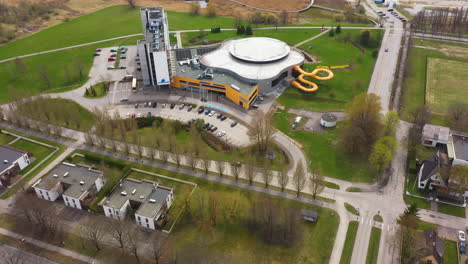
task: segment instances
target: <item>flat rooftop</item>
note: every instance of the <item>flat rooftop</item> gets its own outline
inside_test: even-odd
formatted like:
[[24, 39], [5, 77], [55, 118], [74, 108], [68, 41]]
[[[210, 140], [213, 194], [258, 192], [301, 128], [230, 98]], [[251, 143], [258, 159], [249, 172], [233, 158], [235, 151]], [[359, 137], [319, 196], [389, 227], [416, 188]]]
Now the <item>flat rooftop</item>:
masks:
[[166, 187], [162, 187], [156, 182], [145, 180], [140, 181], [135, 179], [128, 178], [121, 182], [114, 190], [104, 203], [103, 205], [118, 209], [122, 208], [128, 200], [139, 203], [141, 204], [135, 213], [149, 218], [154, 218], [160, 210], [172, 189]]
[[98, 171], [86, 166], [77, 165], [68, 163], [62, 163], [57, 166], [38, 182], [33, 186], [45, 190], [50, 190], [54, 187], [60, 182], [61, 183], [70, 186], [64, 191], [63, 195], [78, 199], [80, 199], [82, 195], [91, 189], [99, 177], [102, 177], [102, 172]]
[[[179, 62], [186, 61], [191, 59], [198, 58], [203, 55], [212, 51], [216, 50], [219, 46], [215, 46], [211, 47], [189, 48], [181, 49], [177, 49], [173, 51], [173, 56], [177, 59], [176, 67], [176, 71], [175, 76], [185, 77], [186, 78], [197, 79], [203, 73], [205, 69], [202, 64], [200, 68], [194, 68], [189, 65], [180, 65]], [[212, 82], [222, 84], [229, 86], [234, 85], [239, 88], [240, 93], [247, 96], [251, 93], [257, 84], [245, 82], [235, 77], [230, 74], [223, 72], [218, 72], [214, 68], [214, 79], [206, 79], [208, 78], [201, 79], [208, 82]]]
[[448, 141], [449, 137], [450, 129], [447, 127], [438, 126], [434, 125], [426, 124], [423, 128], [423, 138], [425, 139], [429, 139], [441, 141]]
[[460, 135], [456, 134], [452, 134], [453, 144], [455, 155], [457, 159], [468, 161], [468, 136]]
[[10, 146], [0, 146], [0, 172], [2, 172], [9, 167], [17, 160], [27, 152]]

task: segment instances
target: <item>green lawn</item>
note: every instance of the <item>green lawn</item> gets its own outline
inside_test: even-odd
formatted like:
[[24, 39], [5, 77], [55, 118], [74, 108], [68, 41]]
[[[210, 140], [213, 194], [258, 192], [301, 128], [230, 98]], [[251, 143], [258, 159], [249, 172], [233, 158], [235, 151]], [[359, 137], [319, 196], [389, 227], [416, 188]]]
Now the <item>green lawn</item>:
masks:
[[344, 122], [338, 122], [337, 127], [326, 131], [325, 133], [316, 133], [303, 130], [290, 130], [289, 128], [295, 115], [282, 111], [278, 111], [274, 116], [274, 126], [281, 131], [301, 144], [302, 144], [304, 153], [311, 162], [312, 166], [319, 168], [322, 173], [327, 176], [355, 182], [372, 182], [376, 176], [374, 171], [369, 167], [366, 159], [348, 155], [341, 149], [338, 141], [344, 126]]
[[16, 138], [11, 136], [1, 133], [0, 134], [0, 145], [4, 145], [10, 142]]
[[[282, 246], [270, 246], [261, 241], [256, 235], [248, 231], [245, 225], [245, 218], [249, 213], [249, 208], [251, 204], [261, 198], [261, 194], [251, 192], [225, 185], [168, 171], [157, 169], [139, 164], [129, 162], [80, 151], [87, 156], [86, 163], [92, 165], [102, 164], [109, 166], [118, 166], [118, 168], [128, 168], [132, 167], [178, 179], [186, 180], [199, 184], [190, 203], [191, 211], [198, 212], [198, 207], [200, 202], [211, 197], [215, 197], [219, 203], [218, 211], [219, 215], [217, 225], [206, 229], [193, 221], [191, 216], [184, 213], [171, 234], [172, 238], [176, 241], [177, 247], [181, 248], [190, 243], [199, 243], [216, 253], [227, 256], [231, 256], [235, 259], [243, 260], [248, 263], [258, 259], [269, 259], [268, 263], [328, 263], [334, 242], [339, 219], [338, 215], [331, 210], [300, 203], [289, 200], [272, 197], [273, 200], [278, 202], [281, 207], [308, 208], [318, 211], [320, 218], [316, 225], [300, 221], [300, 227], [304, 229], [302, 242], [291, 248], [286, 248]], [[175, 199], [183, 199], [175, 189]], [[88, 160], [88, 156], [93, 158]]]
[[438, 203], [438, 212], [455, 216], [465, 218], [465, 208], [457, 206], [450, 205], [441, 203]]
[[214, 41], [221, 41], [232, 38], [259, 37], [268, 37], [278, 39], [283, 41], [291, 45], [295, 45], [302, 41], [306, 40], [320, 33], [320, 29], [279, 29], [275, 30], [253, 30], [253, 36], [241, 35], [237, 35], [235, 31], [223, 31], [219, 33], [215, 33], [207, 32], [206, 31], [207, 35], [199, 39], [195, 42], [191, 42], [191, 40], [199, 36], [200, 36], [200, 32], [192, 32], [182, 33], [182, 39], [184, 47], [189, 46], [198, 45], [202, 44], [203, 40]]
[[360, 214], [358, 210], [352, 205], [348, 203], [345, 202], [345, 207], [347, 210], [348, 211], [353, 214], [359, 216]]
[[[420, 42], [416, 44], [422, 44], [426, 46], [433, 46], [440, 50], [431, 50], [411, 47], [408, 59], [407, 67], [405, 69], [405, 76], [401, 98], [401, 102], [400, 117], [404, 120], [409, 121], [413, 121], [413, 113], [416, 108], [425, 104], [426, 85], [427, 75], [427, 62], [431, 59], [438, 59], [451, 60], [455, 62], [468, 62], [468, 49], [449, 44], [443, 44], [434, 42], [424, 41], [424, 43]], [[437, 115], [433, 113], [431, 123], [439, 125], [447, 126], [448, 124], [447, 120], [441, 115]], [[454, 71], [457, 69], [447, 68], [440, 72], [438, 78], [443, 78], [447, 77], [447, 72]], [[456, 50], [465, 52], [463, 57], [463, 52], [454, 52], [450, 54], [444, 53], [441, 50], [444, 49]], [[458, 98], [465, 102], [464, 97]], [[445, 90], [441, 90], [441, 92], [445, 92]]]
[[358, 221], [351, 221], [348, 226], [348, 228], [347, 232], [344, 246], [340, 261], [340, 264], [347, 264], [351, 263], [351, 259], [355, 242], [356, 234], [358, 229], [359, 223]]
[[[286, 89], [284, 93], [279, 97], [278, 101], [287, 108], [297, 108], [311, 110], [324, 111], [343, 110], [346, 104], [355, 96], [367, 91], [376, 59], [372, 57], [372, 52], [377, 49], [365, 48], [363, 53], [354, 45], [332, 38], [326, 34], [301, 46], [301, 48], [318, 57], [321, 61], [315, 64], [306, 64], [303, 68], [307, 71], [311, 71], [318, 66], [352, 65], [350, 69], [340, 70], [334, 70], [334, 78], [326, 81], [311, 80], [318, 84], [319, 90], [312, 93], [303, 92], [292, 86]], [[338, 36], [343, 37], [349, 33], [353, 40], [360, 32], [360, 30], [345, 30]], [[383, 31], [379, 30], [372, 30], [371, 35], [374, 40], [380, 39], [383, 35]]]
[[324, 183], [324, 187], [325, 186], [328, 188], [335, 189], [339, 190], [340, 189], [339, 185], [332, 182], [325, 181]]
[[[26, 96], [32, 96], [51, 89], [64, 88], [73, 89], [87, 81], [87, 77], [92, 65], [94, 59], [93, 54], [96, 48], [128, 44], [135, 44], [138, 38], [134, 37], [132, 38], [122, 39], [88, 46], [39, 55], [22, 59], [25, 69], [24, 73], [17, 69], [15, 61], [0, 63], [0, 103], [5, 103], [10, 101], [12, 92], [17, 95]], [[46, 70], [50, 78], [50, 89], [39, 74], [41, 68]], [[84, 76], [80, 79], [77, 69], [78, 61], [82, 62]], [[0, 47], [0, 54], [3, 54], [2, 47]], [[66, 76], [69, 71], [69, 77]], [[62, 92], [67, 89], [61, 89]]]
[[380, 240], [381, 234], [381, 230], [380, 228], [372, 227], [372, 229], [369, 243], [366, 261], [366, 264], [377, 264], [378, 255]]
[[457, 250], [458, 252], [457, 244], [456, 242], [445, 240], [445, 252], [443, 257], [444, 263], [445, 264], [457, 264], [459, 263], [458, 259], [458, 255]]
[[331, 26], [335, 27], [339, 24], [342, 26], [372, 26], [373, 24], [368, 20], [364, 23], [351, 23], [345, 20], [338, 22], [336, 21], [335, 17], [338, 17], [337, 13], [326, 10], [315, 8], [310, 8], [309, 10], [299, 13], [299, 23], [304, 24], [312, 24], [320, 26], [324, 25], [325, 26]]
[[31, 170], [34, 166], [42, 160], [51, 153], [55, 150], [26, 140], [20, 139], [10, 146], [16, 147], [30, 152], [31, 152], [36, 160], [27, 167], [20, 174], [24, 174]]
[[[88, 93], [86, 94], [85, 92], [84, 97], [89, 98], [99, 98], [104, 96], [107, 95], [108, 91], [106, 87], [112, 82], [103, 82], [101, 83], [96, 84], [93, 86], [88, 88]], [[96, 94], [94, 95], [93, 96], [92, 90], [93, 88]]]
[[[24, 115], [33, 119], [46, 122], [52, 124], [70, 128], [85, 131], [89, 130], [95, 124], [95, 118], [94, 114], [74, 101], [69, 99], [57, 98], [40, 98], [18, 106], [18, 111]], [[64, 111], [65, 108], [68, 111]]]

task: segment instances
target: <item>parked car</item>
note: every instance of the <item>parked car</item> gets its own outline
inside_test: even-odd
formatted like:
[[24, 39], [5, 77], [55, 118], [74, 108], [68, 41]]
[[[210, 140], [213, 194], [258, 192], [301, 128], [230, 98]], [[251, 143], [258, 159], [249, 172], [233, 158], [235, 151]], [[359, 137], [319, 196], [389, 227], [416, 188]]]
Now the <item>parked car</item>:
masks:
[[95, 50], [97, 51], [95, 52], [101, 52], [103, 50], [99, 48]]
[[123, 98], [119, 101], [122, 102], [127, 102], [130, 100], [127, 98]]
[[260, 102], [264, 101], [264, 97], [260, 96], [257, 98], [257, 101], [261, 101]]
[[204, 112], [204, 108], [202, 107], [201, 106], [198, 110], [198, 114], [200, 114]]
[[458, 232], [458, 239], [461, 241], [465, 241], [465, 232], [461, 230], [459, 231]]
[[111, 54], [110, 57], [115, 58], [117, 55], [118, 54]]
[[175, 108], [175, 104], [173, 102], [170, 106], [170, 109], [174, 109]]
[[220, 132], [216, 135], [219, 137], [223, 137], [226, 133], [223, 131]]
[[252, 105], [251, 104], [251, 108], [253, 109], [257, 109], [260, 107], [256, 104]]
[[164, 102], [161, 106], [163, 107], [161, 108], [165, 108], [166, 106], [166, 104]]
[[235, 127], [238, 123], [239, 122], [235, 121], [233, 122], [232, 122], [230, 126], [233, 127]]
[[204, 129], [205, 129], [211, 124], [209, 123], [204, 123], [202, 127]]
[[144, 104], [144, 107], [147, 107], [148, 105], [148, 103], [146, 101]]
[[120, 59], [126, 59], [126, 56], [121, 56]]
[[394, 10], [394, 9], [391, 8], [386, 11], [389, 11], [390, 12]]
[[192, 107], [194, 106], [190, 105], [187, 110], [188, 112], [192, 112], [190, 111], [194, 108]]
[[211, 111], [212, 110], [209, 109], [205, 110], [205, 115], [208, 115]]
[[126, 69], [126, 66], [120, 66], [119, 69]]
[[384, 50], [386, 51], [384, 52], [388, 52], [388, 48]]
[[221, 113], [217, 115], [218, 120], [219, 119], [224, 115]]
[[185, 104], [181, 104], [179, 107], [179, 110], [183, 110], [185, 106]]
[[215, 115], [216, 112], [215, 111], [211, 111], [209, 114], [210, 118], [211, 117], [214, 115]]
[[153, 103], [152, 107], [155, 108], [157, 107], [157, 102], [153, 102]]
[[94, 56], [100, 56], [100, 53], [94, 53]]
[[139, 104], [137, 103], [133, 106], [137, 109], [139, 106]]
[[115, 58], [110, 57], [109, 59], [108, 57], [108, 61], [115, 61]]
[[132, 118], [136, 118], [136, 114], [134, 112], [131, 116]]
[[141, 113], [137, 113], [137, 118], [141, 118]]
[[214, 127], [213, 123], [212, 125], [211, 123], [206, 129], [209, 131]]
[[227, 118], [227, 117], [223, 115], [220, 119], [222, 121], [226, 120]]
[[152, 116], [151, 112], [148, 112], [147, 115], [147, 117], [151, 117]]
[[459, 243], [459, 250], [461, 255], [465, 255], [466, 251], [466, 243], [462, 241]]
[[108, 66], [107, 69], [107, 70], [111, 70], [116, 69], [112, 66]]

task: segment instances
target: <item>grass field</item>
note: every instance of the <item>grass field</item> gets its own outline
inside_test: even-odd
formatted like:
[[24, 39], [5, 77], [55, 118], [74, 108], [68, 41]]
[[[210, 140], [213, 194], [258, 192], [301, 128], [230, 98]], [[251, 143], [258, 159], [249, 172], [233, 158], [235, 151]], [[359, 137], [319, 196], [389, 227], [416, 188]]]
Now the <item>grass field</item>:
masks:
[[10, 142], [16, 138], [11, 136], [1, 133], [0, 134], [0, 145], [4, 145]]
[[339, 185], [332, 182], [325, 181], [324, 184], [327, 188], [335, 189], [339, 190], [340, 189]]
[[371, 235], [370, 237], [367, 255], [366, 262], [366, 264], [377, 264], [378, 255], [380, 240], [381, 234], [381, 230], [380, 228], [372, 227]]
[[[326, 81], [315, 81], [319, 86], [318, 92], [309, 93], [303, 92], [298, 89], [291, 86], [279, 97], [278, 101], [287, 108], [297, 108], [311, 110], [324, 111], [343, 110], [345, 106], [353, 97], [366, 91], [368, 87], [376, 59], [372, 57], [372, 51], [376, 49], [365, 48], [365, 52], [361, 53], [359, 49], [352, 44], [337, 40], [326, 34], [301, 46], [301, 48], [317, 56], [322, 61], [316, 64], [305, 64], [304, 69], [307, 71], [311, 71], [319, 65], [329, 66], [336, 65], [351, 65], [351, 69], [339, 71], [334, 71], [335, 75], [333, 79]], [[349, 33], [353, 38], [359, 34], [360, 30], [344, 30], [341, 34], [342, 37]], [[384, 33], [379, 30], [375, 30], [370, 33], [376, 39], [380, 39]]]
[[353, 214], [359, 216], [360, 214], [358, 210], [352, 205], [348, 203], [345, 202], [345, 207], [347, 210], [348, 211]]
[[[104, 96], [107, 95], [108, 91], [106, 87], [110, 82], [104, 82], [96, 84], [95, 85], [89, 88], [88, 89], [88, 93], [87, 95], [85, 92], [84, 97], [89, 98], [99, 98]], [[93, 88], [96, 94], [95, 96], [92, 94], [91, 89], [92, 88]]]
[[369, 166], [367, 160], [365, 160], [345, 154], [338, 142], [341, 132], [344, 126], [343, 122], [339, 122], [336, 128], [329, 130], [325, 133], [320, 134], [302, 130], [290, 130], [289, 128], [295, 115], [282, 111], [277, 111], [274, 116], [274, 126], [285, 134], [302, 144], [304, 153], [311, 162], [312, 166], [316, 166], [325, 176], [356, 182], [373, 182], [375, 174]]
[[[428, 41], [423, 41], [417, 40], [415, 44], [438, 48], [436, 50], [424, 49], [411, 47], [408, 59], [407, 67], [405, 69], [405, 77], [402, 92], [401, 99], [400, 118], [406, 121], [413, 121], [414, 115], [414, 111], [417, 107], [425, 104], [426, 85], [427, 75], [427, 61], [433, 59], [438, 59], [449, 60], [455, 62], [468, 62], [468, 49], [460, 46], [440, 42]], [[449, 126], [448, 122], [443, 115], [432, 114], [432, 118], [431, 123], [436, 125]], [[445, 78], [448, 72], [454, 71], [455, 69], [446, 68], [433, 78]], [[462, 97], [463, 102], [467, 102], [466, 98]], [[439, 92], [443, 92], [446, 90], [441, 88]]]
[[456, 242], [445, 240], [445, 252], [443, 257], [444, 263], [445, 264], [458, 264], [458, 257], [457, 250], [458, 250]]
[[[291, 45], [295, 45], [302, 41], [312, 37], [320, 33], [320, 29], [279, 29], [275, 30], [253, 30], [254, 33], [252, 37], [269, 37], [281, 40]], [[202, 44], [203, 40], [214, 41], [221, 41], [232, 38], [244, 38], [250, 36], [242, 35], [237, 35], [235, 31], [223, 31], [219, 33], [209, 33], [195, 42], [191, 42], [189, 41], [199, 36], [201, 32], [192, 32], [182, 33], [183, 46], [190, 46]]]
[[468, 67], [468, 62], [464, 62], [434, 58], [427, 58], [426, 89], [426, 103], [434, 114], [443, 115], [447, 113], [447, 106], [457, 103], [467, 102], [466, 93], [466, 88], [459, 84], [468, 82], [468, 75], [465, 71]]
[[15, 147], [31, 152], [36, 160], [33, 162], [20, 173], [24, 174], [31, 170], [34, 166], [46, 157], [51, 153], [53, 152], [53, 149], [25, 140], [21, 139], [11, 145], [11, 146]]
[[[5, 103], [10, 101], [9, 90], [13, 90], [17, 94], [28, 96], [36, 95], [49, 89], [46, 83], [42, 81], [39, 72], [41, 68], [46, 69], [51, 81], [51, 89], [67, 87], [71, 89], [75, 88], [79, 85], [85, 83], [94, 59], [93, 53], [96, 48], [137, 43], [137, 37], [113, 41], [51, 53], [39, 55], [21, 59], [25, 67], [25, 72], [23, 73], [17, 69], [15, 61], [0, 63], [0, 103]], [[78, 60], [82, 62], [84, 66], [84, 78], [80, 79], [76, 69]], [[71, 77], [67, 79], [67, 67]], [[0, 54], [4, 54], [1, 50]]]
[[348, 228], [345, 241], [343, 250], [340, 261], [340, 264], [350, 264], [353, 250], [355, 242], [356, 234], [358, 229], [359, 223], [358, 221], [351, 221], [348, 226]]
[[465, 218], [465, 208], [463, 207], [456, 206], [440, 203], [438, 205], [438, 212], [455, 216]]
[[[186, 213], [177, 223], [171, 235], [179, 248], [191, 243], [200, 243], [214, 252], [237, 259], [244, 260], [248, 263], [256, 263], [257, 259], [267, 259], [269, 263], [315, 263], [319, 264], [328, 262], [333, 246], [339, 219], [338, 215], [331, 210], [300, 203], [289, 200], [272, 197], [282, 207], [307, 208], [318, 211], [320, 218], [316, 224], [310, 224], [306, 222], [301, 222], [304, 237], [302, 242], [293, 248], [287, 248], [280, 246], [270, 246], [264, 243], [246, 229], [244, 217], [248, 215], [248, 209], [251, 204], [262, 197], [260, 194], [235, 188], [225, 185], [168, 171], [157, 169], [143, 165], [106, 157], [91, 153], [79, 152], [93, 157], [94, 162], [89, 160], [85, 161], [91, 165], [97, 165], [103, 163], [107, 166], [130, 167], [164, 175], [173, 178], [195, 182], [198, 186], [195, 192], [195, 197], [190, 200], [192, 210], [197, 210], [200, 201], [209, 197], [216, 197], [219, 203], [219, 215], [217, 225], [207, 230], [192, 222], [191, 218]], [[183, 199], [175, 189], [175, 199]], [[236, 211], [231, 215], [232, 210]]]

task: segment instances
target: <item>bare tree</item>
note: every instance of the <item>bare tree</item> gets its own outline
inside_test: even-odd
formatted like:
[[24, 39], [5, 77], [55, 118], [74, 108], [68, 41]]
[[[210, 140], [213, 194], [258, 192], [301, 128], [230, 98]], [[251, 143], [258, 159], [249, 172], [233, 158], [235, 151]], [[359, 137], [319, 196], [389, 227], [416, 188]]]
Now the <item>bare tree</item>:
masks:
[[289, 181], [288, 170], [287, 166], [282, 166], [278, 173], [278, 182], [280, 186], [282, 192], [284, 192], [285, 189]]
[[208, 174], [209, 169], [211, 165], [211, 161], [208, 156], [205, 155], [200, 159], [201, 161], [206, 174]]
[[256, 168], [251, 164], [245, 164], [244, 167], [245, 167], [244, 171], [245, 169], [246, 176], [248, 180], [250, 185], [252, 185], [256, 175]]
[[309, 186], [312, 193], [313, 199], [316, 199], [316, 196], [323, 191], [325, 187], [324, 182], [325, 184], [325, 177], [320, 173], [319, 173], [318, 169], [314, 168], [313, 167], [310, 173], [311, 175], [309, 182]]
[[110, 234], [111, 236], [117, 244], [117, 247], [123, 250], [125, 250], [127, 243], [129, 232], [129, 230], [131, 227], [128, 221], [124, 220], [116, 220], [112, 219], [111, 221], [110, 219]]
[[139, 263], [140, 263], [139, 249], [141, 245], [140, 240], [141, 239], [139, 235], [138, 230], [134, 229], [131, 230], [128, 236], [127, 247], [127, 248], [134, 256], [138, 264]]
[[252, 127], [248, 133], [253, 142], [257, 145], [260, 151], [265, 151], [270, 143], [272, 135], [274, 134], [274, 129], [271, 125], [272, 117], [272, 113], [268, 113], [263, 116], [259, 115], [258, 114], [252, 123]]
[[161, 259], [169, 245], [169, 243], [168, 238], [160, 234], [154, 233], [150, 236], [149, 242], [151, 246], [151, 253], [152, 257], [155, 262], [155, 264], [160, 264]]
[[297, 166], [293, 177], [293, 181], [296, 191], [296, 195], [299, 196], [301, 191], [304, 189], [306, 182], [306, 176], [305, 178], [306, 173], [303, 166], [302, 162], [300, 162]]
[[271, 165], [269, 161], [267, 160], [265, 160], [262, 165], [262, 169], [261, 173], [265, 186], [265, 188], [268, 188], [271, 181], [273, 177], [273, 175], [271, 169]]
[[88, 220], [88, 222], [81, 226], [82, 235], [83, 234], [85, 239], [89, 240], [98, 252], [101, 248], [100, 244], [104, 235], [105, 235], [106, 232], [105, 227], [106, 220], [101, 217], [92, 217], [92, 219]]
[[137, 0], [126, 0], [128, 5], [132, 8], [135, 8], [136, 6], [136, 4]]
[[189, 164], [189, 165], [193, 171], [195, 171], [198, 161], [198, 160], [194, 153], [188, 153], [190, 154], [186, 155], [186, 159]]
[[160, 155], [161, 159], [164, 163], [167, 163], [169, 158], [169, 152], [165, 151], [160, 151]]
[[467, 104], [457, 103], [459, 104], [454, 104], [449, 107], [447, 114], [447, 116], [453, 129], [459, 131], [467, 131], [468, 129], [468, 106]]
[[225, 162], [220, 160], [215, 160], [216, 167], [218, 171], [220, 177], [222, 177], [224, 172], [225, 166]]

